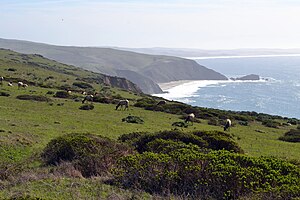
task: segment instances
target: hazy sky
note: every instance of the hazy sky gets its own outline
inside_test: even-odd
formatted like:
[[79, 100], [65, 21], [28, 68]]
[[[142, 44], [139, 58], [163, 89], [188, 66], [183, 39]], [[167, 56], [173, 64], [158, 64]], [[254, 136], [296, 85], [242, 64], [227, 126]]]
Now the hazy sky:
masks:
[[91, 46], [151, 47], [167, 47], [213, 49], [252, 48], [300, 48], [300, 0], [168, 0], [94, 0], [90, 1], [80, 0], [0, 0], [0, 38], [17, 39], [62, 45]]

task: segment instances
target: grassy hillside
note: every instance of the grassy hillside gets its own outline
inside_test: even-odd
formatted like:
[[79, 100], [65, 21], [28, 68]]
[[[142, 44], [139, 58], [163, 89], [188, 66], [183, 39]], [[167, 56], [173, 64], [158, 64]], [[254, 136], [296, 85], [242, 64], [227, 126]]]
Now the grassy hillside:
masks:
[[[160, 196], [156, 194], [150, 194], [143, 191], [126, 189], [109, 184], [107, 176], [101, 176], [90, 178], [83, 178], [69, 163], [64, 163], [58, 166], [45, 166], [41, 160], [40, 155], [48, 143], [53, 139], [71, 133], [88, 133], [107, 137], [115, 141], [121, 135], [136, 132], [146, 132], [151, 133], [168, 130], [172, 131], [175, 127], [171, 125], [175, 122], [183, 122], [184, 112], [188, 112], [188, 109], [199, 109], [175, 102], [169, 102], [160, 108], [155, 106], [159, 99], [148, 96], [143, 96], [115, 88], [108, 88], [100, 84], [90, 83], [98, 93], [115, 98], [126, 98], [130, 100], [129, 110], [115, 110], [115, 104], [99, 103], [93, 102], [94, 110], [79, 110], [83, 96], [79, 91], [77, 93], [74, 86], [70, 98], [57, 98], [52, 95], [61, 90], [65, 84], [72, 86], [78, 77], [89, 76], [91, 72], [68, 70], [70, 66], [62, 65], [65, 69], [61, 72], [57, 70], [52, 70], [36, 65], [42, 58], [34, 56], [34, 62], [19, 63], [19, 54], [9, 53], [13, 55], [3, 54], [0, 57], [0, 76], [4, 76], [5, 80], [0, 88], [0, 92], [10, 95], [8, 96], [0, 96], [0, 175], [0, 198], [12, 198], [29, 196], [45, 199], [92, 199], [96, 198], [105, 199], [148, 199]], [[200, 108], [201, 112], [196, 113], [197, 121], [185, 128], [176, 127], [178, 130], [189, 131], [223, 131], [222, 126], [217, 123], [212, 123], [214, 118], [222, 122], [224, 117], [230, 117], [233, 121], [234, 125], [228, 133], [244, 152], [246, 156], [257, 158], [261, 156], [271, 156], [300, 164], [300, 143], [285, 142], [278, 139], [291, 129], [297, 129], [297, 119], [295, 125], [288, 124], [292, 119], [282, 118], [273, 116], [230, 112]], [[50, 99], [44, 102], [18, 99], [18, 95], [33, 95], [46, 97]], [[128, 116], [137, 116], [144, 120], [143, 124], [126, 123], [121, 120]], [[273, 123], [277, 122], [275, 129], [260, 120], [261, 116], [270, 118]], [[19, 79], [30, 83], [28, 88], [17, 88], [16, 83]], [[8, 81], [13, 81], [14, 87], [7, 86]], [[55, 77], [45, 81], [49, 76]], [[161, 111], [151, 111], [155, 108]], [[247, 126], [241, 122], [247, 121]], [[182, 114], [181, 109], [186, 109]]]

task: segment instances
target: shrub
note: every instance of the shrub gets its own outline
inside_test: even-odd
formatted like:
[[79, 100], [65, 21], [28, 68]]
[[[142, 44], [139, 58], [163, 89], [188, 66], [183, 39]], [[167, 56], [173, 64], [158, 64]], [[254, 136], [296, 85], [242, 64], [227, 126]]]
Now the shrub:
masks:
[[212, 117], [214, 118], [210, 118], [208, 121], [209, 126], [210, 125], [219, 126], [221, 125], [218, 119], [219, 118]]
[[273, 120], [263, 120], [262, 122], [262, 126], [263, 124], [264, 126], [274, 128], [278, 128], [278, 126], [282, 125], [278, 122]]
[[54, 97], [61, 98], [69, 98], [72, 96], [66, 91], [57, 91], [54, 96]]
[[116, 183], [126, 188], [142, 189], [151, 193], [183, 195], [187, 196], [192, 199], [236, 199], [253, 194], [261, 194], [266, 193], [279, 199], [289, 199], [300, 196], [300, 171], [298, 167], [288, 162], [279, 160], [274, 158], [260, 157], [250, 157], [226, 151], [213, 151], [206, 153], [196, 152], [192, 150], [180, 151], [176, 150], [168, 154], [145, 152], [142, 154], [130, 155], [120, 159], [117, 166], [113, 172]]
[[206, 141], [199, 137], [193, 134], [189, 133], [184, 133], [180, 131], [174, 130], [170, 130], [172, 131], [164, 131], [156, 133], [146, 134], [142, 134], [133, 144], [137, 151], [141, 153], [147, 150], [147, 148], [146, 148], [148, 143], [153, 141], [157, 139], [171, 140], [176, 141], [180, 141], [186, 144], [190, 144], [189, 143], [199, 146], [200, 148], [207, 147], [208, 147], [208, 143]]
[[43, 161], [46, 165], [58, 165], [60, 162], [65, 161], [71, 162], [77, 170], [81, 172], [83, 176], [87, 177], [97, 175], [105, 174], [116, 164], [116, 160], [121, 157], [129, 154], [133, 152], [130, 148], [122, 144], [113, 141], [107, 138], [90, 134], [79, 134], [74, 133], [70, 134], [67, 134], [52, 140], [48, 143], [46, 147], [41, 154]]
[[134, 106], [139, 107], [144, 107], [142, 108], [149, 107], [155, 105], [156, 105], [156, 101], [154, 99], [146, 97], [146, 98], [139, 99], [138, 98], [137, 103], [134, 104]]
[[187, 128], [188, 127], [187, 123], [183, 122], [176, 122], [172, 123], [172, 126], [181, 127]]
[[51, 101], [51, 99], [47, 97], [43, 96], [35, 95], [20, 95], [15, 98], [22, 100], [27, 100], [38, 101], [47, 102]]
[[243, 153], [243, 151], [233, 139], [233, 137], [227, 133], [226, 133], [219, 131], [196, 131], [192, 133], [205, 140], [208, 144], [208, 148], [215, 150], [222, 150], [222, 149], [235, 152], [238, 153]]
[[122, 122], [132, 123], [143, 124], [144, 122], [145, 121], [141, 118], [137, 116], [127, 116], [127, 117], [122, 119]]
[[284, 136], [280, 137], [279, 140], [281, 140], [289, 142], [300, 142], [300, 129], [291, 129], [291, 130], [285, 133]]
[[84, 89], [93, 89], [93, 86], [87, 83], [83, 82], [74, 82], [73, 85], [74, 86]]
[[86, 104], [81, 106], [78, 108], [81, 110], [93, 110], [94, 109], [94, 105], [90, 104]]
[[293, 125], [297, 125], [299, 122], [299, 120], [294, 118], [290, 119], [286, 122], [292, 124]]
[[146, 144], [146, 151], [156, 153], [160, 153], [169, 154], [175, 151], [186, 150], [197, 152], [204, 151], [204, 150], [199, 147], [199, 146], [191, 144], [192, 143], [187, 144], [183, 142], [179, 141], [168, 140], [160, 139], [156, 139]]
[[108, 104], [112, 103], [113, 99], [112, 99], [108, 97], [98, 96], [94, 96], [93, 101], [93, 102], [104, 103]]
[[243, 126], [248, 126], [248, 122], [246, 121], [239, 121], [239, 124]]
[[45, 94], [52, 95], [55, 93], [53, 91], [47, 91], [47, 93]]
[[10, 94], [6, 92], [2, 91], [0, 91], [0, 96], [5, 96], [6, 97], [10, 96]]

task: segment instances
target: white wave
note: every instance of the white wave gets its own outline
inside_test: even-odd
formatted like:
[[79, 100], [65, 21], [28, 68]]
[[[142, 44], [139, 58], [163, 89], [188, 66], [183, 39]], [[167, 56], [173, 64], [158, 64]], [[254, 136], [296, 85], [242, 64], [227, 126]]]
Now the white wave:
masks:
[[164, 90], [165, 93], [159, 94], [151, 94], [154, 96], [162, 97], [169, 100], [176, 100], [188, 103], [192, 102], [193, 101], [188, 99], [188, 98], [200, 96], [195, 93], [201, 88], [208, 87], [224, 87], [228, 85], [226, 84], [243, 83], [258, 83], [267, 82], [267, 80], [266, 79], [262, 79], [260, 80], [220, 80], [222, 81], [216, 80], [203, 80], [193, 81], [186, 83]]

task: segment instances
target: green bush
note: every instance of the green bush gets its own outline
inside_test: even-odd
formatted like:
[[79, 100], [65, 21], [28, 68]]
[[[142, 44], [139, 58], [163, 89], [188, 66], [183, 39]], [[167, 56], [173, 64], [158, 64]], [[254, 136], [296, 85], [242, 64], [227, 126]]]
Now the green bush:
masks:
[[72, 163], [76, 169], [80, 171], [82, 175], [86, 177], [98, 175], [105, 174], [116, 164], [116, 160], [121, 157], [128, 154], [133, 152], [130, 148], [125, 145], [115, 142], [107, 138], [90, 134], [78, 134], [74, 133], [72, 134], [67, 134], [52, 140], [48, 143], [41, 156], [42, 156], [43, 162], [47, 165], [57, 165], [63, 161], [68, 161]]
[[192, 133], [199, 137], [200, 137], [206, 141], [207, 141], [209, 150], [210, 149], [217, 150], [222, 150], [222, 149], [235, 152], [238, 153], [243, 153], [243, 151], [234, 140], [232, 136], [227, 133], [226, 133], [219, 131], [196, 131]]
[[174, 194], [187, 196], [192, 199], [237, 199], [257, 194], [268, 194], [268, 196], [274, 196], [278, 199], [289, 199], [300, 196], [300, 171], [298, 167], [288, 162], [272, 158], [263, 157], [257, 158], [229, 152], [224, 150], [220, 151], [213, 151], [206, 153], [196, 152], [192, 150], [180, 151], [175, 150], [168, 154], [145, 152], [142, 154], [130, 155], [120, 159], [117, 166], [113, 171], [115, 183], [126, 188], [141, 189], [151, 193], [156, 193], [164, 195]]
[[84, 89], [93, 89], [93, 86], [87, 83], [83, 82], [74, 82], [73, 85], [74, 86]]
[[81, 110], [93, 110], [94, 109], [94, 105], [90, 104], [86, 104], [81, 106], [78, 108]]
[[112, 103], [113, 99], [108, 97], [98, 96], [94, 96], [93, 101], [94, 102], [103, 103], [108, 104]]
[[281, 140], [289, 142], [300, 142], [300, 129], [291, 129], [291, 130], [285, 133], [284, 136], [280, 137], [279, 140]]
[[195, 152], [202, 152], [206, 150], [200, 148], [199, 146], [191, 144], [192, 143], [187, 144], [183, 142], [179, 141], [168, 140], [160, 139], [156, 139], [146, 144], [146, 151], [156, 153], [160, 153], [169, 154], [175, 151], [186, 150], [192, 151]]
[[127, 116], [127, 117], [122, 119], [122, 122], [133, 123], [139, 124], [143, 124], [144, 122], [145, 121], [141, 118], [137, 116]]
[[35, 95], [20, 95], [15, 98], [22, 100], [27, 100], [38, 101], [47, 102], [51, 101], [51, 99], [47, 97], [43, 96]]
[[248, 122], [246, 121], [239, 121], [239, 124], [243, 126], [248, 126]]
[[128, 143], [132, 143], [136, 150], [141, 153], [147, 150], [147, 144], [157, 139], [171, 140], [176, 141], [180, 141], [186, 144], [190, 143], [199, 146], [200, 148], [204, 147], [208, 147], [208, 143], [206, 141], [199, 137], [193, 134], [189, 133], [184, 133], [180, 131], [174, 130], [170, 130], [172, 131], [164, 131], [156, 133], [140, 134], [142, 135], [138, 138], [134, 138], [135, 142], [133, 143], [128, 140], [127, 141]]
[[263, 124], [264, 126], [274, 128], [278, 128], [278, 126], [282, 125], [278, 122], [273, 120], [263, 120], [262, 122], [262, 126]]
[[172, 123], [172, 126], [181, 127], [187, 128], [188, 127], [187, 123], [183, 122], [176, 122]]
[[10, 96], [10, 94], [6, 92], [0, 91], [0, 96], [5, 96], [6, 97]]
[[72, 96], [66, 91], [57, 91], [54, 96], [54, 97], [61, 98], [69, 98]]

